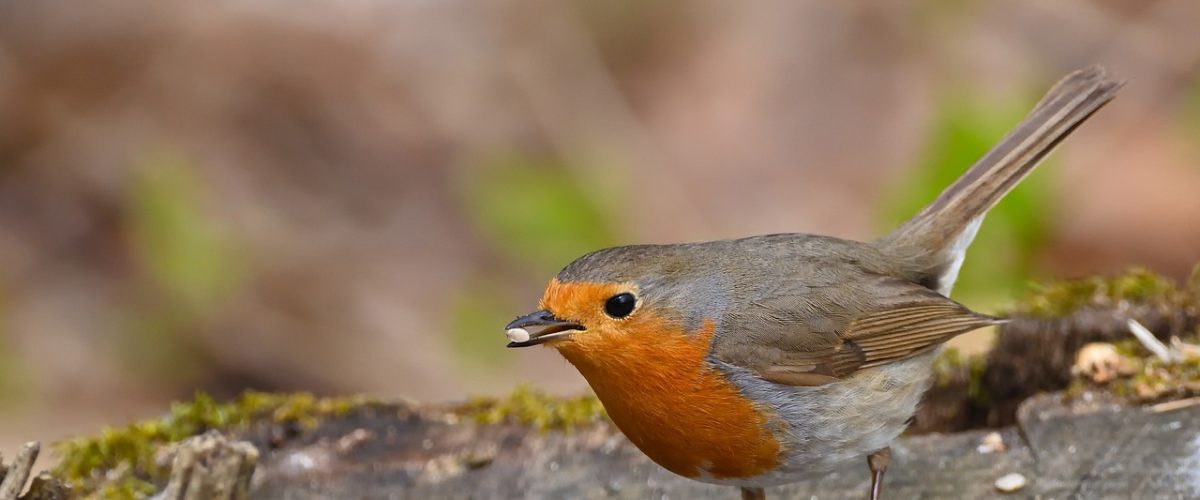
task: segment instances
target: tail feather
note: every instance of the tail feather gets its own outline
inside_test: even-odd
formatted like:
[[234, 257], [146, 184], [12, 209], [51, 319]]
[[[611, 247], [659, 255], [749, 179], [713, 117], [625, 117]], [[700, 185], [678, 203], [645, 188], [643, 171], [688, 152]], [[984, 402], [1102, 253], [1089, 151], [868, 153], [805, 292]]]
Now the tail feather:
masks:
[[966, 250], [985, 214], [1006, 194], [1031, 172], [1048, 153], [1077, 127], [1112, 99], [1123, 84], [1110, 79], [1099, 66], [1069, 74], [1053, 86], [1026, 118], [929, 205], [911, 219], [877, 242], [887, 253], [910, 258], [915, 279], [947, 295]]

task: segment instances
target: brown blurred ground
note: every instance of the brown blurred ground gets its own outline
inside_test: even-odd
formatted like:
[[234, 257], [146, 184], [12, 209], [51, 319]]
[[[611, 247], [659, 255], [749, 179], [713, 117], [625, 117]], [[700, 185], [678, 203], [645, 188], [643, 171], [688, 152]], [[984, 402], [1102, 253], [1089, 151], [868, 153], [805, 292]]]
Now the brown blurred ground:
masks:
[[[503, 350], [502, 321], [533, 306], [544, 281], [581, 248], [602, 244], [699, 240], [790, 230], [868, 239], [904, 213], [889, 213], [887, 203], [923, 163], [940, 112], [961, 98], [1022, 113], [1042, 88], [1071, 69], [1101, 62], [1130, 82], [1120, 98], [1064, 146], [1045, 182], [1054, 209], [1029, 215], [1049, 225], [1028, 273], [1039, 278], [1112, 271], [1136, 263], [1181, 277], [1200, 256], [1200, 30], [1200, 4], [1188, 0], [829, 2], [383, 2], [308, 3], [230, 0], [193, 5], [143, 1], [0, 3], [0, 440], [0, 450], [21, 439], [50, 439], [156, 413], [167, 401], [201, 389], [225, 396], [250, 387], [444, 400], [503, 391], [525, 380], [558, 392], [580, 390], [583, 380], [550, 351]], [[538, 206], [548, 187], [562, 195], [562, 203]], [[535, 199], [533, 213], [503, 211]]]

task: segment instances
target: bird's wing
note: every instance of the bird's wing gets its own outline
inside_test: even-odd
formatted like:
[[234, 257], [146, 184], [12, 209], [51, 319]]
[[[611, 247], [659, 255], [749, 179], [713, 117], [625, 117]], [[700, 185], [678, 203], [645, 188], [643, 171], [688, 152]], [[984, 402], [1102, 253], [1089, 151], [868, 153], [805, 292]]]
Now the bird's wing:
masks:
[[860, 370], [907, 358], [926, 351], [958, 335], [986, 326], [1001, 323], [999, 319], [976, 313], [941, 295], [919, 285], [888, 277], [863, 276], [835, 287], [823, 288], [781, 286], [755, 301], [740, 314], [726, 316], [722, 321], [722, 335], [714, 340], [712, 353], [718, 360], [752, 370], [767, 380], [783, 384], [803, 386], [820, 385], [844, 378]]

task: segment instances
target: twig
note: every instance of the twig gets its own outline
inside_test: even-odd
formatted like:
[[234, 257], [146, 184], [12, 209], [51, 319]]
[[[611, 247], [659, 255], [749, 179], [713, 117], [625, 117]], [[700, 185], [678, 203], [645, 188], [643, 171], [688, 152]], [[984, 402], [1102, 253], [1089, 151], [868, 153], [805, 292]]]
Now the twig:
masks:
[[1130, 332], [1149, 350], [1163, 361], [1169, 363], [1174, 361], [1174, 356], [1172, 356], [1169, 348], [1155, 337], [1149, 330], [1140, 323], [1133, 319], [1128, 319], [1127, 324]]
[[40, 444], [36, 442], [31, 442], [24, 445], [18, 453], [0, 485], [0, 500], [17, 500], [23, 489], [28, 479], [34, 463], [40, 450]]
[[1189, 398], [1161, 403], [1150, 406], [1150, 410], [1155, 413], [1160, 413], [1174, 411], [1200, 405], [1200, 397]]

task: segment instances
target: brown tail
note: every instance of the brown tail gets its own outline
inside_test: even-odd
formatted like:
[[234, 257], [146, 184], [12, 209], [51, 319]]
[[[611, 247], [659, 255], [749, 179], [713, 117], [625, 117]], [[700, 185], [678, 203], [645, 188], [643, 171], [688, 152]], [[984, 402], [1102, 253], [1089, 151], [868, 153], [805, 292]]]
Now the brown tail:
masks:
[[1042, 158], [1084, 121], [1113, 98], [1122, 84], [1109, 79], [1103, 68], [1097, 66], [1071, 73], [1056, 84], [1023, 121], [932, 202], [914, 217], [876, 243], [889, 253], [912, 259], [913, 270], [921, 281], [932, 279], [942, 281], [943, 294], [950, 292], [945, 280], [948, 273], [951, 286], [963, 255], [984, 215], [1007, 193], [1036, 167]]

